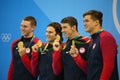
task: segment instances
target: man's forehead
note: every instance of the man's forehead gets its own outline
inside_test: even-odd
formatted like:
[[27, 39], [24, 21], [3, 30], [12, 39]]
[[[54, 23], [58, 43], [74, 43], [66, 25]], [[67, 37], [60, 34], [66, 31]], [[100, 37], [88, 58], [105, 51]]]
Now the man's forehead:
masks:
[[70, 24], [68, 23], [62, 23], [61, 26], [64, 27], [70, 26]]

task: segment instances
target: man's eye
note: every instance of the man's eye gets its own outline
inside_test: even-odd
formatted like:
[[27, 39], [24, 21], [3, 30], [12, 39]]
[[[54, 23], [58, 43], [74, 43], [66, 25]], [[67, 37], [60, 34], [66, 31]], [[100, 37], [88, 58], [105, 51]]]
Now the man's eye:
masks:
[[27, 26], [25, 25], [20, 25], [22, 26], [20, 27], [27, 28]]

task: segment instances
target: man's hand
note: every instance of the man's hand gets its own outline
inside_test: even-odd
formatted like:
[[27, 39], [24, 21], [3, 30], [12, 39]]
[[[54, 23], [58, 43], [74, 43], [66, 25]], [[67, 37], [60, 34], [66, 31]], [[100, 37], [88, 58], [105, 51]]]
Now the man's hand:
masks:
[[32, 46], [32, 51], [34, 52], [38, 52], [39, 45], [37, 44], [36, 44]]
[[56, 39], [53, 43], [53, 49], [56, 51], [60, 50], [61, 46], [59, 41], [57, 40]]
[[19, 55], [22, 56], [26, 53], [26, 48], [22, 47], [21, 47], [19, 48], [18, 49]]
[[70, 54], [72, 57], [76, 57], [79, 53], [77, 48], [75, 46], [71, 46], [70, 53]]

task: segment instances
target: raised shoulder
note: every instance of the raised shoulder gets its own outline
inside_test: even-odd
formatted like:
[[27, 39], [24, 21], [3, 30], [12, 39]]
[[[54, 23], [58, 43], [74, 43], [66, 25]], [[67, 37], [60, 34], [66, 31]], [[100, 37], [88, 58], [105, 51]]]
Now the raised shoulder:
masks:
[[37, 43], [40, 39], [36, 37], [34, 39], [34, 43]]
[[85, 41], [85, 43], [89, 43], [89, 45], [92, 41], [91, 38], [84, 36], [83, 35], [81, 39]]

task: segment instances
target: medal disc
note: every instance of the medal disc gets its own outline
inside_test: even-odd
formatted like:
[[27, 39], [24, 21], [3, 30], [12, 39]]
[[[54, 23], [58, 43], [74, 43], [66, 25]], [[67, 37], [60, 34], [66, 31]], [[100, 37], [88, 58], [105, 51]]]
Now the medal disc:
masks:
[[18, 44], [18, 48], [22, 48], [24, 45], [24, 44], [21, 40]]
[[30, 53], [30, 48], [26, 48], [26, 53]]

